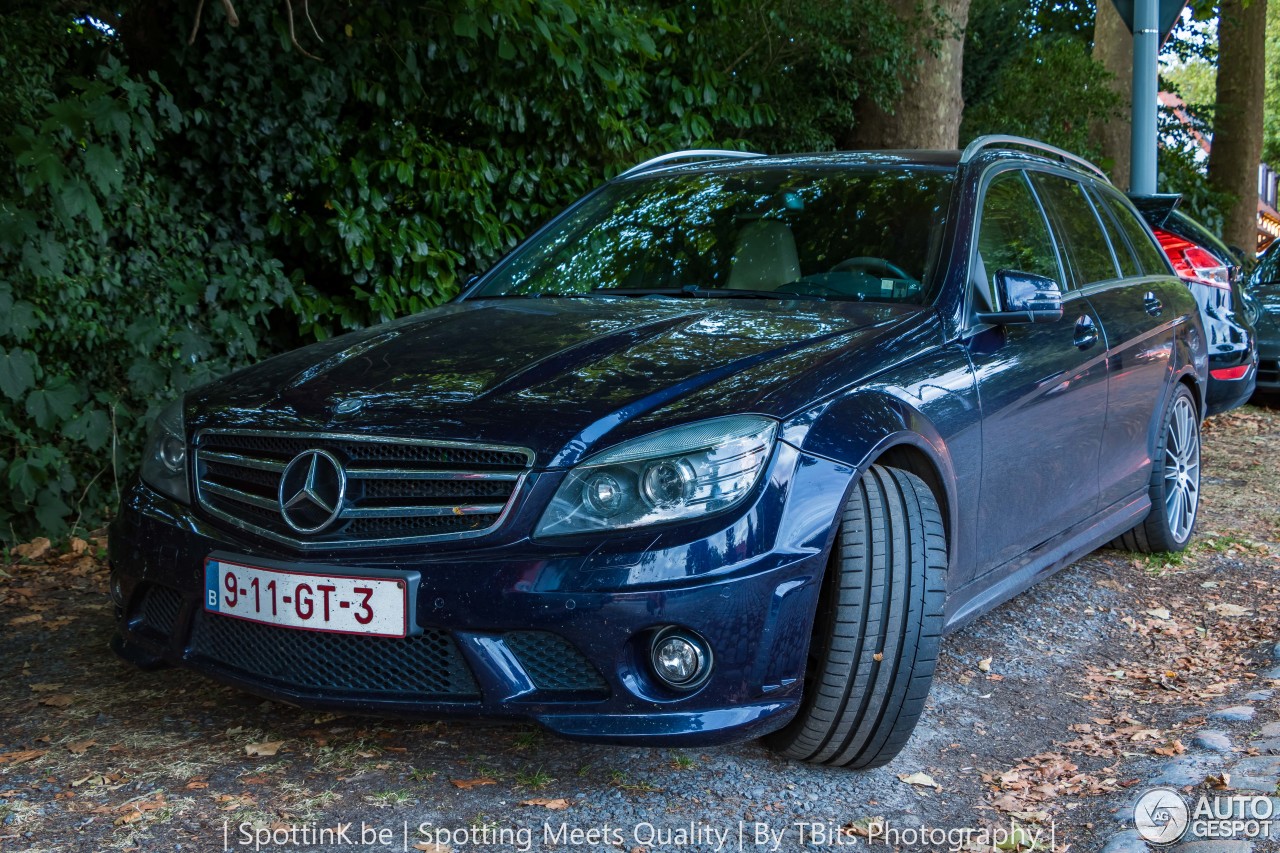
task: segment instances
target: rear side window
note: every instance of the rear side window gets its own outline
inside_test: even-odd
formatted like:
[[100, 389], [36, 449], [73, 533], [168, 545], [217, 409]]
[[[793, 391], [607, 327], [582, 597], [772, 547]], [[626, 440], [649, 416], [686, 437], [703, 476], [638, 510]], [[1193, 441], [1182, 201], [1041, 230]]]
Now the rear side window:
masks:
[[1142, 271], [1126, 237], [1119, 231], [1119, 227], [1112, 213], [1102, 205], [1096, 192], [1088, 192], [1112, 248], [1122, 276], [1129, 277], [1141, 275]]
[[1078, 182], [1055, 175], [1034, 172], [1031, 178], [1050, 211], [1062, 240], [1071, 267], [1075, 287], [1082, 287], [1097, 282], [1116, 278], [1118, 273], [1110, 248], [1094, 210]]
[[971, 278], [980, 298], [990, 306], [995, 307], [995, 275], [1000, 270], [1019, 271], [1061, 280], [1061, 273], [1049, 230], [1040, 208], [1021, 171], [1009, 171], [997, 175], [989, 184], [983, 199], [977, 246]]
[[1116, 193], [1099, 188], [1098, 194], [1106, 207], [1113, 215], [1120, 229], [1125, 235], [1138, 261], [1142, 273], [1149, 275], [1167, 275], [1171, 273], [1167, 258], [1135, 214], [1130, 208]]

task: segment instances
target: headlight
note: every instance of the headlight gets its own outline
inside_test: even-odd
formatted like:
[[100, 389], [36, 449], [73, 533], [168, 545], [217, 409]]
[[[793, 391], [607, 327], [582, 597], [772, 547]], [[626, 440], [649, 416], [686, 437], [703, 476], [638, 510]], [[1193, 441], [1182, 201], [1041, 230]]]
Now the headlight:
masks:
[[660, 431], [624, 443], [586, 460], [569, 473], [540, 520], [535, 535], [558, 535], [625, 528], [697, 517], [732, 507], [749, 495], [772, 453], [778, 422], [765, 417], [744, 415], [719, 418]]
[[167, 406], [156, 419], [149, 435], [141, 468], [141, 477], [152, 488], [182, 503], [190, 503], [190, 498], [186, 468], [187, 455], [181, 399]]

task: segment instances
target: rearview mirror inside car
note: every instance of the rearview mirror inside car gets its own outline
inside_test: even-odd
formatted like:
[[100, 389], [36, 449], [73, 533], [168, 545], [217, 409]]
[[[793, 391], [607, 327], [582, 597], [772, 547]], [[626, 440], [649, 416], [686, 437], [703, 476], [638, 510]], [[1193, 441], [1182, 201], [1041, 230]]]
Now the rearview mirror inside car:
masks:
[[1051, 278], [1023, 272], [1001, 269], [996, 274], [996, 286], [1003, 311], [995, 312], [979, 312], [976, 318], [983, 323], [1005, 324], [1054, 322], [1060, 319], [1063, 313], [1063, 303], [1060, 285]]

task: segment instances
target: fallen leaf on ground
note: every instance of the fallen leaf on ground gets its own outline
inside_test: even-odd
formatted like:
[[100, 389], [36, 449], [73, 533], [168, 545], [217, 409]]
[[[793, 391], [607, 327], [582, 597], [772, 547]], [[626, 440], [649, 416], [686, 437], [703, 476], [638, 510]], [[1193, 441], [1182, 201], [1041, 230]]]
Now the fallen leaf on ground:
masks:
[[1160, 620], [1167, 620], [1171, 619], [1172, 615], [1169, 609], [1162, 607], [1145, 610], [1144, 613], [1146, 614]]
[[39, 700], [39, 704], [56, 708], [65, 708], [70, 706], [74, 701], [74, 697], [69, 694], [55, 694], [43, 698]]
[[29, 614], [23, 616], [17, 617], [8, 621], [8, 624], [15, 627], [39, 622], [43, 620], [42, 614]]
[[869, 838], [873, 830], [878, 834], [883, 834], [885, 821], [884, 816], [862, 817], [842, 827], [841, 831], [848, 835], [859, 836]]
[[564, 798], [536, 798], [520, 802], [520, 805], [527, 806], [539, 806], [544, 807], [550, 810], [563, 810], [568, 808], [570, 804], [568, 800]]
[[36, 537], [29, 542], [18, 545], [12, 549], [12, 553], [22, 558], [34, 560], [45, 556], [51, 548], [52, 543], [47, 537]]
[[447, 845], [434, 842], [420, 842], [412, 845], [412, 849], [426, 853], [453, 853], [453, 848]]
[[978, 669], [983, 672], [991, 672], [992, 659], [990, 656], [979, 661], [978, 665]]
[[22, 750], [0, 754], [0, 765], [13, 764], [17, 764], [38, 758], [46, 753], [46, 750], [41, 750], [32, 749], [28, 750]]
[[34, 683], [30, 685], [30, 689], [35, 692], [53, 692], [63, 688], [65, 684], [59, 683]]
[[82, 754], [98, 743], [93, 739], [86, 739], [67, 744], [67, 749], [73, 754], [78, 755]]
[[1221, 603], [1214, 605], [1210, 605], [1209, 609], [1215, 611], [1218, 615], [1226, 617], [1239, 617], [1247, 615], [1253, 612], [1249, 609], [1238, 605], [1227, 603]]
[[269, 757], [277, 755], [285, 741], [274, 741], [252, 744], [246, 744], [245, 749], [246, 755], [252, 757]]
[[454, 779], [450, 780], [455, 787], [465, 790], [484, 785], [492, 785], [496, 784], [496, 780], [488, 777], [481, 777], [472, 779]]
[[930, 775], [920, 772], [916, 772], [909, 774], [898, 774], [897, 778], [901, 781], [911, 785], [925, 787], [930, 787], [941, 792], [942, 788]]

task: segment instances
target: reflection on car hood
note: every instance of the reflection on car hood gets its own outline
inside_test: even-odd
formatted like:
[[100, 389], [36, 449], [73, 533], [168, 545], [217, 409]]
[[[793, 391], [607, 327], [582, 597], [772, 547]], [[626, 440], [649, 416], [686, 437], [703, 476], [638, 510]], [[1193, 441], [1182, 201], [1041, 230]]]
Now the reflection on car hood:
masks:
[[[229, 376], [187, 396], [188, 427], [314, 430], [469, 440], [531, 447], [543, 465], [576, 436], [584, 447], [615, 427], [701, 390], [698, 399], [714, 398], [713, 410], [682, 414], [682, 420], [746, 411], [784, 416], [830, 390], [842, 375], [851, 380], [893, 359], [894, 346], [886, 344], [869, 353], [870, 342], [892, 340], [911, 350], [908, 339], [928, 334], [933, 313], [927, 309], [876, 304], [758, 300], [614, 299], [498, 299], [461, 302], [285, 354]], [[819, 382], [812, 369], [827, 363]]]

